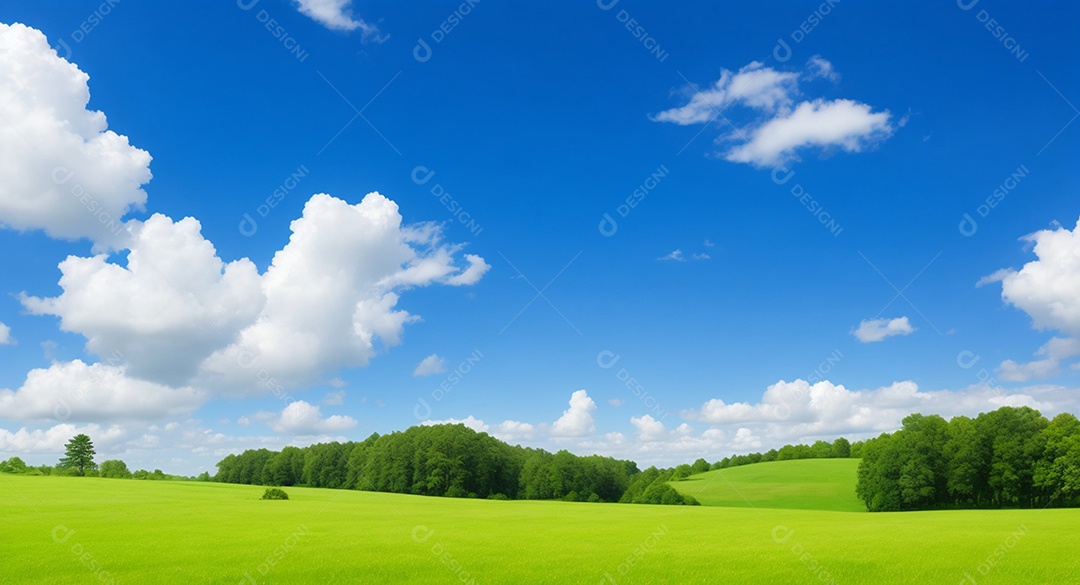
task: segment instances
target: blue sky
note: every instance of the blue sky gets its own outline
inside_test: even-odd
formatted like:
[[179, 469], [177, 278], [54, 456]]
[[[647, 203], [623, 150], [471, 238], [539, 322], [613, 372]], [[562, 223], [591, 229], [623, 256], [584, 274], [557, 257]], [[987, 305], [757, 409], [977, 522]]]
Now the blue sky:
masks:
[[908, 411], [971, 415], [1007, 404], [1036, 406], [1046, 414], [1077, 409], [1080, 378], [1080, 205], [1079, 190], [1080, 18], [1070, 3], [928, 2], [906, 7], [814, 2], [661, 5], [627, 0], [548, 5], [247, 0], [209, 4], [182, 14], [159, 6], [95, 2], [17, 2], [1, 11], [0, 43], [0, 248], [0, 455], [51, 463], [70, 434], [89, 431], [104, 455], [122, 457], [132, 466], [195, 474], [237, 449], [366, 437], [427, 421], [460, 420], [512, 442], [668, 464], [834, 436], [864, 437], [894, 428]]

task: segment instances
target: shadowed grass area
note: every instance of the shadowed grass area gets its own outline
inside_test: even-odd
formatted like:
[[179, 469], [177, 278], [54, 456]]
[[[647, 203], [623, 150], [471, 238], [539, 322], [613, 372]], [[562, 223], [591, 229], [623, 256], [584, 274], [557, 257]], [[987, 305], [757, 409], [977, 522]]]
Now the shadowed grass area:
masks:
[[3, 582], [17, 583], [139, 583], [749, 583], [958, 583], [968, 574], [979, 584], [1070, 583], [1080, 578], [1075, 528], [1080, 522], [1080, 510], [968, 511], [880, 514], [800, 510], [469, 500], [288, 487], [289, 501], [260, 501], [263, 487], [205, 483], [0, 475], [0, 550], [4, 558]]
[[859, 459], [808, 459], [760, 463], [712, 471], [691, 476], [683, 481], [669, 482], [678, 492], [694, 496], [702, 505], [711, 506], [771, 508], [865, 512], [867, 507], [855, 495], [856, 475]]

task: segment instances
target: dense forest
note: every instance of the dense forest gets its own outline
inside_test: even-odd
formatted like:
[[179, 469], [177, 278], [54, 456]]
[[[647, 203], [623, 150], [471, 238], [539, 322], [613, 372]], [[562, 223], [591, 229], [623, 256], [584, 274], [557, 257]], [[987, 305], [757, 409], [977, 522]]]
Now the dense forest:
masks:
[[555, 499], [574, 501], [673, 504], [698, 504], [693, 498], [679, 494], [666, 483], [676, 478], [677, 470], [651, 468], [641, 473], [634, 462], [599, 456], [576, 456], [564, 450], [553, 454], [542, 450], [509, 445], [490, 436], [458, 425], [419, 426], [381, 436], [374, 434], [362, 442], [324, 443], [303, 448], [287, 447], [279, 452], [261, 449], [228, 456], [217, 464], [218, 472], [214, 479], [221, 482], [278, 486], [298, 485], [437, 496], [501, 499]]
[[973, 418], [958, 416], [948, 421], [937, 415], [925, 416], [916, 413], [906, 417], [900, 430], [866, 441], [858, 471], [857, 494], [871, 511], [921, 510], [943, 508], [1021, 508], [1072, 507], [1080, 505], [1080, 423], [1074, 415], [1063, 413], [1049, 421], [1037, 411], [1026, 407], [1003, 407]]

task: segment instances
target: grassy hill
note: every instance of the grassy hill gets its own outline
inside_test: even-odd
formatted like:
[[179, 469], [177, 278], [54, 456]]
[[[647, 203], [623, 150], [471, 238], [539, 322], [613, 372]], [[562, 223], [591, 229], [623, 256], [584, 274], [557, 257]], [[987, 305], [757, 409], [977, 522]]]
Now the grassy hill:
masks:
[[796, 509], [865, 512], [867, 507], [855, 495], [856, 475], [859, 459], [808, 459], [760, 463], [730, 468], [694, 475], [684, 480], [670, 483], [680, 493], [694, 496], [703, 505], [711, 506]]
[[191, 482], [115, 480], [92, 478], [0, 476], [0, 549], [4, 558], [3, 583], [606, 583], [849, 583], [956, 583], [968, 577], [980, 584], [1075, 583], [1080, 577], [1075, 528], [1080, 522], [1080, 510], [1023, 510], [861, 514], [808, 510], [469, 500], [306, 488], [288, 488], [289, 501], [260, 501], [261, 487]]

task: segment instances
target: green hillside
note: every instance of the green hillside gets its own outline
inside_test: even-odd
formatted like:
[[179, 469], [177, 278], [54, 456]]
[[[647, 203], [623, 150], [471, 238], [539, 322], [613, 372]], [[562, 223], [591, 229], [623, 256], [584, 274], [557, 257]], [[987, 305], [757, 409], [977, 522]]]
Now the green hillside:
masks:
[[980, 584], [1076, 583], [1080, 576], [1075, 528], [1080, 522], [1080, 510], [996, 510], [858, 514], [824, 511], [454, 499], [314, 488], [287, 488], [289, 501], [261, 501], [262, 487], [192, 482], [112, 480], [100, 478], [0, 476], [0, 546], [4, 583], [546, 583], [740, 583], [744, 584], [805, 583], [956, 583], [969, 576]]
[[855, 495], [856, 475], [859, 459], [807, 459], [759, 463], [717, 470], [691, 476], [683, 481], [669, 482], [678, 492], [696, 497], [702, 505], [711, 506], [796, 509], [862, 512], [866, 510], [865, 505]]

